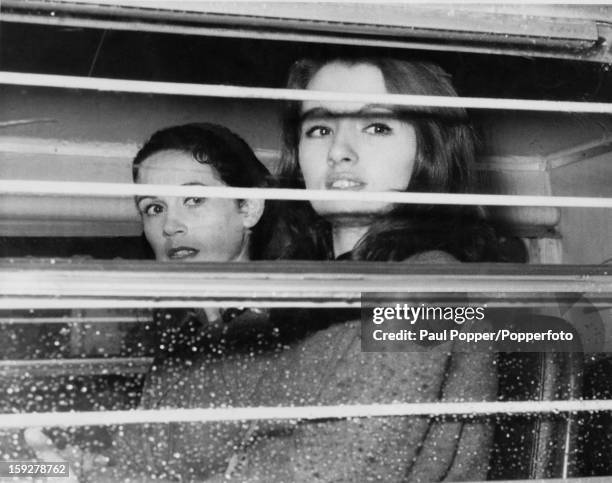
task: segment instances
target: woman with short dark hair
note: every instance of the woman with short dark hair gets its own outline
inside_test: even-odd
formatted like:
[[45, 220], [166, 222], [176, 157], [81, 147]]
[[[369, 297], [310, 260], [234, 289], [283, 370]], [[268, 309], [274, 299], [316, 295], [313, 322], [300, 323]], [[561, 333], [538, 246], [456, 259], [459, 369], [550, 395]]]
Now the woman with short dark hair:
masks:
[[[262, 200], [238, 200], [195, 198], [184, 200], [177, 197], [142, 197], [137, 197], [137, 206], [142, 218], [146, 237], [158, 260], [211, 261], [231, 261], [237, 259], [262, 259], [272, 238], [274, 221], [273, 202]], [[162, 129], [153, 134], [137, 153], [132, 165], [134, 183], [172, 184], [174, 178], [179, 185], [209, 185], [237, 187], [270, 187], [274, 184], [268, 171], [245, 141], [225, 127], [210, 123], [194, 123]], [[173, 201], [178, 201], [177, 208], [191, 204], [192, 208], [177, 212], [176, 218], [194, 213], [196, 220], [208, 222], [210, 234], [169, 233], [156, 222], [174, 215], [170, 209]], [[197, 254], [193, 251], [181, 253], [168, 253], [164, 247], [172, 245], [171, 239], [195, 238], [199, 236], [214, 236], [214, 239], [197, 241], [205, 244]], [[214, 215], [218, 207], [224, 219], [216, 222]], [[236, 220], [237, 233], [226, 231], [233, 226], [231, 220]]]

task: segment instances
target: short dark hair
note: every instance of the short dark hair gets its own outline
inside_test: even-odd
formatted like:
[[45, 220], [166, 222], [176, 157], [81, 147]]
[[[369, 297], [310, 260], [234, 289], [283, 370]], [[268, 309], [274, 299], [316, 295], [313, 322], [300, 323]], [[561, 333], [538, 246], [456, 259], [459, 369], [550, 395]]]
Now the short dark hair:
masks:
[[[269, 171], [258, 159], [248, 144], [239, 136], [227, 128], [216, 124], [202, 122], [164, 128], [154, 133], [138, 152], [133, 160], [132, 171], [134, 182], [138, 182], [139, 171], [142, 164], [147, 158], [161, 151], [175, 150], [191, 154], [194, 160], [212, 167], [222, 182], [229, 186], [238, 187], [274, 187], [275, 183]], [[271, 241], [276, 221], [276, 204], [266, 199], [263, 214], [258, 223], [252, 230], [250, 249], [250, 256], [254, 259], [265, 258], [267, 249]]]

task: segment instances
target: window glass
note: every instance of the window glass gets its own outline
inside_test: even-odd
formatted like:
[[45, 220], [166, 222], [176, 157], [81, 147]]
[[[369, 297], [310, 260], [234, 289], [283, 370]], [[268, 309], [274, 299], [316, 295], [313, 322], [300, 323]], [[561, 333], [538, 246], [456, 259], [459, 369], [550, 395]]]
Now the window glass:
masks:
[[[503, 109], [406, 109], [386, 105], [312, 100], [293, 106], [285, 101], [25, 85], [25, 81], [0, 89], [0, 180], [91, 183], [282, 187], [362, 194], [366, 200], [270, 201], [151, 194], [99, 194], [0, 193], [0, 261], [6, 269], [1, 285], [0, 338], [0, 462], [67, 461], [80, 481], [119, 481], [130, 476], [175, 481], [260, 480], [265, 481], [468, 480], [610, 475], [610, 326], [610, 207], [502, 206], [412, 204], [396, 205], [367, 198], [372, 191], [495, 194], [553, 197], [612, 198], [611, 114]], [[500, 35], [494, 21], [481, 36], [419, 39], [419, 50], [399, 48], [396, 30], [344, 25], [343, 32], [365, 45], [333, 41], [335, 24], [257, 23], [258, 35], [198, 35], [190, 30], [167, 32], [58, 24], [17, 17], [21, 7], [8, 3], [0, 32], [0, 70], [9, 72], [181, 83], [334, 91], [338, 94], [408, 94], [611, 103], [612, 75], [603, 58], [582, 58], [591, 34], [606, 37], [608, 29], [581, 12], [572, 22], [575, 45], [555, 45], [555, 31], [536, 38], [531, 54], [522, 40], [490, 42], [486, 35]], [[213, 149], [174, 144], [143, 154], [134, 179], [133, 160], [154, 133], [195, 123], [245, 162], [250, 148], [263, 167], [226, 172]], [[539, 340], [538, 350], [517, 339], [499, 347], [467, 336], [504, 330], [515, 333], [572, 334], [572, 340]], [[524, 414], [474, 410], [487, 402], [531, 401], [538, 410]], [[602, 401], [601, 410], [590, 412], [544, 405], [554, 400]], [[247, 408], [245, 419], [205, 420], [219, 415], [177, 410]], [[371, 413], [400, 403], [422, 403], [419, 415]], [[27, 413], [51, 413], [48, 420], [25, 431], [8, 422], [9, 415], [32, 427]], [[470, 403], [456, 414], [431, 416], [438, 402]], [[164, 12], [155, 23], [192, 27], [179, 12]], [[294, 28], [304, 36], [323, 32], [327, 40], [272, 38]], [[305, 280], [280, 278], [273, 290], [267, 282], [280, 274], [311, 273]], [[379, 301], [380, 294], [401, 290], [406, 283], [405, 298]], [[483, 7], [474, 18], [508, 14]], [[404, 340], [418, 319], [418, 340]], [[312, 417], [306, 406], [322, 406], [323, 416]], [[454, 286], [442, 295], [437, 289], [446, 282]], [[428, 319], [426, 307], [441, 309]], [[256, 411], [278, 406], [278, 414]], [[371, 61], [393, 56], [394, 62]]]

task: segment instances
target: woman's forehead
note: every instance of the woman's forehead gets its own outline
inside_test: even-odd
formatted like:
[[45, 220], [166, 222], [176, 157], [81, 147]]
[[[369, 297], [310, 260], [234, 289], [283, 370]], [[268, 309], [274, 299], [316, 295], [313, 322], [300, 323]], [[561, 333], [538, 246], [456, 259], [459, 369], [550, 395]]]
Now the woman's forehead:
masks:
[[338, 92], [377, 93], [386, 93], [387, 91], [384, 77], [380, 69], [376, 66], [364, 63], [360, 63], [351, 65], [339, 62], [332, 62], [321, 67], [314, 75], [308, 83], [307, 89], [312, 90], [324, 90]]
[[[335, 62], [323, 66], [312, 78], [307, 86], [307, 90], [315, 90], [344, 93], [354, 93], [381, 94], [388, 93], [383, 75], [379, 68], [373, 65], [363, 63], [351, 65]], [[355, 113], [365, 108], [367, 103], [322, 101], [303, 101], [301, 108], [302, 113], [320, 108], [335, 113]]]
[[209, 164], [201, 163], [195, 160], [191, 153], [175, 150], [166, 150], [155, 153], [144, 160], [140, 166], [138, 174], [138, 182], [145, 184], [191, 184], [222, 185], [214, 168]]

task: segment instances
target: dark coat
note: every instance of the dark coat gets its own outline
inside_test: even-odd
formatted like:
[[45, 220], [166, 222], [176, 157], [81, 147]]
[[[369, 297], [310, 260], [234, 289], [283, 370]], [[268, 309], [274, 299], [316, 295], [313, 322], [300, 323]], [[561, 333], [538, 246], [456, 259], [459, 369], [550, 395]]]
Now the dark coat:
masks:
[[[492, 425], [484, 419], [445, 419], [425, 417], [375, 417], [371, 418], [300, 421], [259, 421], [251, 423], [179, 423], [127, 426], [115, 443], [122, 460], [117, 464], [136, 473], [197, 482], [225, 473], [233, 481], [283, 482], [440, 481], [478, 480], [486, 477], [492, 434]], [[482, 401], [496, 398], [496, 378], [493, 355], [489, 353], [449, 353], [447, 345], [427, 352], [371, 353], [361, 351], [359, 321], [351, 320], [338, 323], [287, 343], [269, 344], [269, 336], [276, 331], [260, 318], [256, 321], [267, 334], [268, 344], [234, 349], [224, 354], [206, 352], [190, 358], [178, 357], [167, 358], [155, 366], [149, 377], [142, 400], [142, 408], [172, 408], [323, 405], [445, 401]], [[455, 259], [441, 252], [431, 252], [415, 257], [412, 262], [447, 262]], [[236, 318], [239, 323], [248, 325], [249, 311]]]

